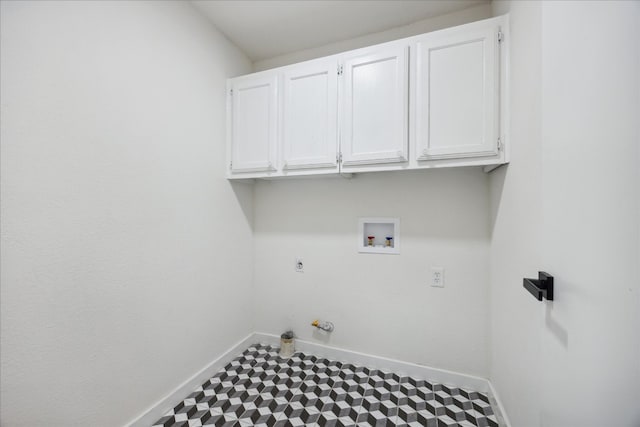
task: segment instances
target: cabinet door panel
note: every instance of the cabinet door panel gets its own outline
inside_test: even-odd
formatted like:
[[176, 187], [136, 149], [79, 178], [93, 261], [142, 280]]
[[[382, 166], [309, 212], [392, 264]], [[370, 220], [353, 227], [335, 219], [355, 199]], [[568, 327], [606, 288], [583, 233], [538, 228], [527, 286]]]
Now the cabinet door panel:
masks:
[[499, 91], [499, 74], [498, 27], [492, 25], [488, 28], [461, 32], [457, 29], [450, 31], [442, 31], [425, 37], [417, 42], [416, 136], [418, 145], [418, 160], [422, 160], [497, 155]]
[[344, 66], [344, 98], [342, 150], [344, 166], [382, 163], [403, 162], [408, 160], [407, 111], [408, 105], [408, 87], [407, 48], [404, 44], [380, 49], [368, 55], [346, 58]]
[[253, 76], [235, 80], [232, 84], [232, 172], [250, 172], [275, 170], [275, 156], [277, 132], [277, 78], [275, 74], [266, 76]]
[[283, 125], [283, 168], [288, 169], [330, 167], [337, 168], [337, 70], [337, 61], [330, 60], [290, 67], [284, 74]]

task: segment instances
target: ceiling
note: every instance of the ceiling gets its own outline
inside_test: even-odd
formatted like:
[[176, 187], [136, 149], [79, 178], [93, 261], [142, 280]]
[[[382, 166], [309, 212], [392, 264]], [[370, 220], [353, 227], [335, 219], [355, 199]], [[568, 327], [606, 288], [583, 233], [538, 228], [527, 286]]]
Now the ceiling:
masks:
[[485, 3], [489, 0], [382, 0], [372, 1], [350, 0], [225, 0], [192, 0], [193, 4], [221, 31], [253, 61], [261, 60], [285, 54], [386, 30]]

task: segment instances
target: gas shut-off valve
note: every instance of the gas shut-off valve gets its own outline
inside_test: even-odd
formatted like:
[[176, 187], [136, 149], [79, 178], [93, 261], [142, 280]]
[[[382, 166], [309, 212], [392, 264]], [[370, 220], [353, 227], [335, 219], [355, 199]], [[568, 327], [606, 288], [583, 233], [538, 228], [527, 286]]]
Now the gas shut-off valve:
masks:
[[316, 319], [310, 324], [313, 326], [317, 328], [327, 332], [331, 332], [334, 330], [334, 326], [332, 322], [325, 321], [321, 321]]

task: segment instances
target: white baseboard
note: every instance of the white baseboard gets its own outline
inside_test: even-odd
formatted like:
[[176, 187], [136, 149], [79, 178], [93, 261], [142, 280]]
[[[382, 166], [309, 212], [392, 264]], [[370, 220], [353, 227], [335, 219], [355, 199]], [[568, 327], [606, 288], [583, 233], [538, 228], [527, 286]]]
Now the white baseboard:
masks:
[[177, 405], [199, 386], [214, 375], [218, 371], [235, 358], [239, 354], [256, 342], [255, 334], [252, 333], [234, 345], [219, 357], [210, 363], [190, 378], [180, 385], [134, 420], [127, 425], [127, 427], [149, 427], [158, 420], [166, 413]]
[[[394, 372], [403, 375], [411, 376], [417, 379], [423, 379], [442, 384], [447, 384], [482, 392], [490, 392], [489, 381], [483, 378], [430, 367], [383, 357], [338, 348], [296, 339], [295, 344], [296, 350], [310, 353], [315, 356], [324, 357], [345, 362]], [[265, 333], [255, 333], [256, 340], [262, 344], [279, 345], [279, 336]]]
[[[498, 408], [496, 415], [501, 426], [510, 427], [509, 421], [501, 401], [489, 380], [484, 378], [397, 360], [329, 346], [302, 340], [296, 340], [296, 350], [309, 353], [317, 356], [368, 367], [385, 370], [419, 379], [423, 379], [433, 382], [487, 393], [493, 406]], [[129, 424], [128, 427], [149, 427], [171, 409], [181, 402], [187, 396], [248, 347], [256, 343], [279, 346], [281, 338], [277, 335], [258, 332], [249, 335], [234, 345], [227, 351], [189, 379], [175, 389]]]
[[493, 408], [498, 408], [498, 411], [496, 411], [496, 415], [500, 426], [511, 427], [511, 424], [503, 405], [502, 401], [499, 396], [491, 381], [489, 381], [490, 390], [488, 394], [491, 404]]

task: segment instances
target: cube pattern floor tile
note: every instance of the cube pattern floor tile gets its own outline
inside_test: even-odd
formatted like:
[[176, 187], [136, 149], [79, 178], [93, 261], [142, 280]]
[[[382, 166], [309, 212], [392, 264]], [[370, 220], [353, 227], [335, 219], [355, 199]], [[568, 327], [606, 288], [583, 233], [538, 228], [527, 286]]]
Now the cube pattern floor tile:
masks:
[[246, 350], [155, 423], [153, 427], [192, 427], [205, 426], [238, 427], [358, 426], [367, 427], [400, 426], [459, 426], [498, 427], [497, 419], [486, 394], [398, 375], [394, 373], [316, 357], [299, 351], [288, 359], [278, 357], [278, 347], [255, 345]]

